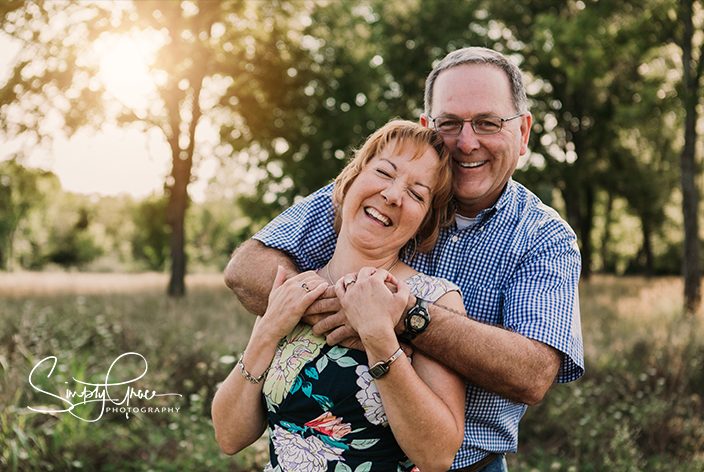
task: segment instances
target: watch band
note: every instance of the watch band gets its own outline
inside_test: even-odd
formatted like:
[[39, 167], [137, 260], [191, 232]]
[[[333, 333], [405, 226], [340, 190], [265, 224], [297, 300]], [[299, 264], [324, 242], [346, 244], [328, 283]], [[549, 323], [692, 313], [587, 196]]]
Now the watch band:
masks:
[[369, 368], [369, 373], [374, 379], [378, 379], [385, 375], [389, 370], [391, 364], [404, 352], [400, 346], [397, 351], [386, 361], [380, 361], [376, 363]]

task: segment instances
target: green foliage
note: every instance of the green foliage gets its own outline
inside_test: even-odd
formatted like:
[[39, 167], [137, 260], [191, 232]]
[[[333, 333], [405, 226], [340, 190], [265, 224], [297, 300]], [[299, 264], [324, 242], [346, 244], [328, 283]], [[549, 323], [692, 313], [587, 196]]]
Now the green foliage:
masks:
[[64, 227], [54, 228], [55, 232], [51, 235], [51, 239], [53, 248], [48, 255], [49, 261], [64, 267], [83, 267], [102, 254], [102, 249], [95, 242], [93, 238], [87, 231], [90, 223], [88, 211], [84, 208], [78, 208], [75, 223], [70, 223]]
[[[119, 471], [243, 470], [236, 465], [252, 459], [228, 458], [215, 443], [210, 414], [210, 404], [218, 383], [223, 380], [234, 365], [233, 357], [246, 343], [254, 318], [239, 307], [225, 286], [207, 289], [192, 288], [187, 298], [176, 303], [164, 297], [161, 290], [102, 296], [61, 295], [23, 299], [3, 298], [0, 302], [0, 343], [7, 347], [0, 356], [0, 468], [4, 470], [55, 470]], [[51, 376], [47, 378], [48, 369], [35, 371], [35, 383], [43, 390], [64, 395], [65, 389], [82, 390], [73, 378], [88, 382], [102, 383], [112, 362], [125, 352], [136, 352], [144, 356], [149, 366], [145, 377], [129, 385], [138, 390], [153, 390], [159, 393], [180, 393], [181, 397], [156, 397], [150, 401], [132, 398], [130, 406], [179, 408], [179, 412], [141, 413], [106, 413], [95, 423], [84, 422], [68, 413], [40, 414], [26, 408], [47, 405], [61, 407], [58, 400], [30, 387], [28, 383], [30, 369], [47, 356], [57, 356], [58, 363]], [[111, 379], [127, 380], [138, 377], [145, 368], [143, 363], [121, 361], [110, 371]], [[96, 419], [100, 410], [95, 407], [76, 412], [88, 419]], [[125, 393], [124, 388], [113, 387], [110, 395], [121, 400]], [[253, 458], [262, 446], [250, 449]]]
[[241, 211], [234, 202], [223, 199], [218, 199], [199, 204], [191, 204], [186, 224], [188, 229], [189, 239], [186, 246], [189, 257], [189, 262], [195, 270], [221, 270], [227, 265], [234, 249], [251, 236], [251, 219], [243, 216]]
[[134, 208], [133, 217], [135, 225], [135, 230], [131, 238], [133, 256], [136, 261], [144, 263], [149, 271], [163, 271], [169, 254], [169, 246], [168, 227], [166, 221], [166, 201], [163, 197], [153, 196], [142, 201]]
[[58, 191], [60, 187], [56, 176], [49, 172], [25, 168], [14, 158], [0, 162], [0, 269], [6, 269], [11, 268], [14, 261], [14, 246], [17, 233], [23, 231], [32, 212], [38, 212], [45, 208], [49, 196]]
[[[638, 5], [622, 0], [609, 0], [597, 2], [527, 2], [517, 1], [496, 3], [489, 9], [502, 21], [504, 32], [511, 32], [505, 48], [521, 54], [524, 59], [522, 67], [532, 80], [529, 89], [534, 119], [531, 164], [525, 171], [528, 183], [548, 182], [563, 194], [566, 217], [579, 236], [586, 273], [591, 269], [593, 250], [594, 206], [600, 190], [625, 197], [642, 220], [644, 235], [642, 250], [650, 257], [650, 239], [658, 224], [664, 220], [664, 207], [677, 183], [677, 168], [669, 129], [674, 129], [668, 112], [679, 109], [675, 98], [662, 93], [671, 89], [671, 79], [665, 74], [648, 74], [648, 65], [668, 57], [666, 44], [674, 27], [666, 2], [642, 2]], [[652, 140], [651, 132], [660, 133], [660, 139]], [[646, 263], [652, 270], [652, 259]]]

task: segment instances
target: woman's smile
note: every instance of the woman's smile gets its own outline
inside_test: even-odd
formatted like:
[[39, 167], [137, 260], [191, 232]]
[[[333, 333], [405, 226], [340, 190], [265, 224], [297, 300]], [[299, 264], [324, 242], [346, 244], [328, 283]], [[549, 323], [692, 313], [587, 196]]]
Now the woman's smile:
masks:
[[384, 215], [374, 208], [372, 207], [365, 207], [364, 210], [367, 215], [371, 218], [377, 221], [383, 225], [383, 226], [388, 227], [392, 225], [392, 220], [388, 217]]

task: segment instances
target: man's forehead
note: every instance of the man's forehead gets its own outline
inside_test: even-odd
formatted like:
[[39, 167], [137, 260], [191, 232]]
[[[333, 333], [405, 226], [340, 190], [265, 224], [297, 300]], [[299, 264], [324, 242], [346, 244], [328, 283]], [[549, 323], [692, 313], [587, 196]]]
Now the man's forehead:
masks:
[[505, 107], [513, 105], [509, 80], [505, 72], [497, 66], [490, 64], [475, 64], [471, 63], [458, 65], [443, 71], [439, 74], [434, 84], [432, 112], [434, 116], [449, 113], [460, 113], [464, 107], [469, 106], [477, 109], [472, 111], [477, 114], [495, 114]]

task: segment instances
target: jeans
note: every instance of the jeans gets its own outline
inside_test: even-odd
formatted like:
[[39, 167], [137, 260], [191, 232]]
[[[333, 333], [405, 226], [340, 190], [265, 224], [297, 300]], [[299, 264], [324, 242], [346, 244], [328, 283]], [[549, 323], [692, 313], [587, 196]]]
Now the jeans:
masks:
[[500, 455], [491, 462], [477, 472], [508, 472], [506, 460], [504, 455]]

